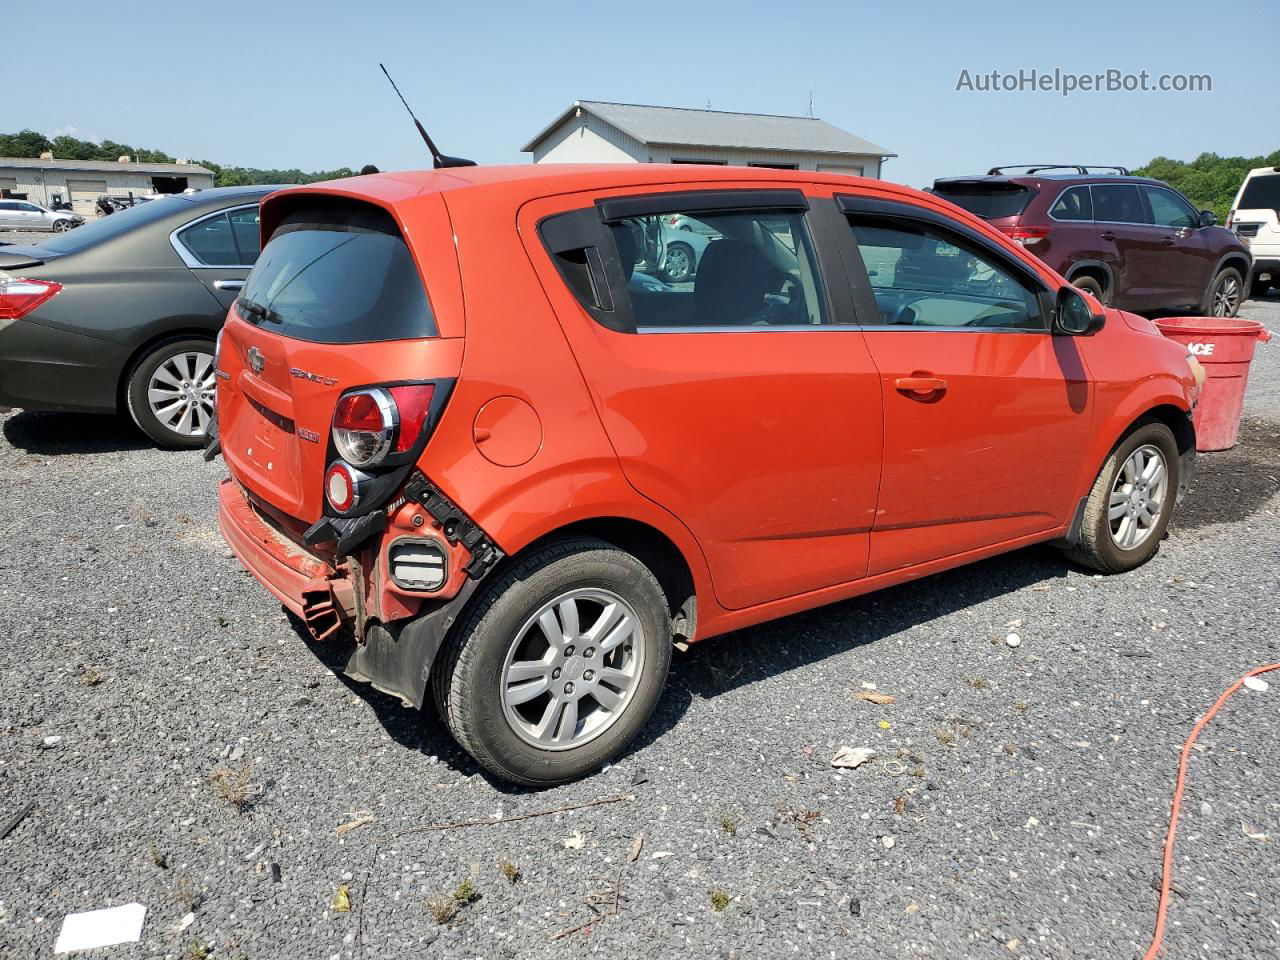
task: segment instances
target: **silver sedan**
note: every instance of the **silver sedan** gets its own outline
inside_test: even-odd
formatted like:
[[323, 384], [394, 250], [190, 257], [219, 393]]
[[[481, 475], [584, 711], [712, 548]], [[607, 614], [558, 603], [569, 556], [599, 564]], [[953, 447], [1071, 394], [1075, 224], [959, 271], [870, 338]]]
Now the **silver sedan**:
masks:
[[85, 218], [72, 212], [64, 210], [51, 210], [28, 200], [0, 199], [0, 230], [12, 230], [36, 232], [50, 231], [61, 233], [85, 223]]

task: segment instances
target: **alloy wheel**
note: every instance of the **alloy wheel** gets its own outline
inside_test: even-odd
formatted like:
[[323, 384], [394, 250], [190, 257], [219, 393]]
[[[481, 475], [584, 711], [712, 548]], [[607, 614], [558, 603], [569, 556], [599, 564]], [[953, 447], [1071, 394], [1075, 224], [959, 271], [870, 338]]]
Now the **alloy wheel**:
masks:
[[1158, 525], [1166, 500], [1168, 471], [1164, 456], [1159, 448], [1151, 444], [1144, 444], [1133, 451], [1117, 473], [1109, 498], [1108, 515], [1111, 534], [1114, 543], [1122, 550], [1132, 550], [1144, 543]]
[[1215, 290], [1213, 300], [1213, 316], [1218, 317], [1229, 317], [1234, 315], [1238, 307], [1240, 292], [1240, 285], [1234, 276], [1226, 276]]
[[189, 351], [175, 354], [163, 360], [152, 374], [148, 384], [147, 397], [150, 411], [165, 428], [184, 436], [201, 436], [205, 434], [213, 414], [215, 385], [214, 358], [211, 353]]
[[668, 248], [664, 271], [671, 282], [680, 282], [686, 280], [692, 272], [692, 265], [689, 254], [683, 246], [678, 245]]
[[558, 751], [579, 747], [598, 737], [616, 722], [632, 701], [644, 664], [643, 634], [639, 616], [628, 602], [612, 591], [595, 588], [580, 588], [563, 593], [545, 604], [526, 620], [510, 645], [499, 682], [504, 713], [513, 730], [522, 740], [540, 749]]

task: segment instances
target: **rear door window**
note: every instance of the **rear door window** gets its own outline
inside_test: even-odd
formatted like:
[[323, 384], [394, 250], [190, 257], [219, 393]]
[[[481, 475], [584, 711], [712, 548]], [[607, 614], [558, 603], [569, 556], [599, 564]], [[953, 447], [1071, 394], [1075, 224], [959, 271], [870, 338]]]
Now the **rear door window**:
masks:
[[260, 251], [260, 236], [259, 211], [256, 207], [230, 211], [228, 217], [237, 253], [237, 263], [246, 266], [252, 266], [256, 260]]
[[1077, 186], [1065, 190], [1050, 207], [1049, 213], [1052, 218], [1059, 221], [1091, 221], [1093, 217], [1093, 209], [1089, 186]]
[[[812, 325], [825, 323], [824, 299], [815, 256], [802, 212], [759, 211], [692, 214], [680, 211], [625, 219], [611, 225], [638, 330]], [[673, 219], [689, 229], [670, 229]]]
[[237, 303], [241, 319], [292, 338], [321, 343], [358, 343], [432, 337], [438, 332], [417, 266], [391, 215], [364, 204], [325, 204], [287, 214], [260, 254]]
[[1130, 184], [1096, 184], [1091, 187], [1094, 210], [1094, 220], [1100, 222], [1138, 224], [1150, 224], [1146, 209], [1137, 186]]
[[227, 266], [239, 264], [239, 260], [229, 222], [225, 213], [201, 220], [178, 232], [178, 239], [195, 260], [206, 266]]

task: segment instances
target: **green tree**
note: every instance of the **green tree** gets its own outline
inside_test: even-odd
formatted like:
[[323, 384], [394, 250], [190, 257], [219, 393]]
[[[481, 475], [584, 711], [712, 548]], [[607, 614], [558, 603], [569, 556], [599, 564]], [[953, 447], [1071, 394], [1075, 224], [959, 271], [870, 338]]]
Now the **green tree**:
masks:
[[1192, 161], [1186, 162], [1159, 156], [1133, 173], [1163, 181], [1186, 195], [1198, 208], [1213, 211], [1223, 223], [1236, 194], [1248, 171], [1257, 167], [1280, 166], [1280, 149], [1266, 156], [1244, 157], [1222, 157], [1215, 153], [1202, 153]]
[[25, 129], [16, 134], [0, 134], [0, 156], [5, 156], [21, 158], [38, 158], [42, 152], [50, 150], [52, 145], [49, 139], [42, 134], [29, 129]]

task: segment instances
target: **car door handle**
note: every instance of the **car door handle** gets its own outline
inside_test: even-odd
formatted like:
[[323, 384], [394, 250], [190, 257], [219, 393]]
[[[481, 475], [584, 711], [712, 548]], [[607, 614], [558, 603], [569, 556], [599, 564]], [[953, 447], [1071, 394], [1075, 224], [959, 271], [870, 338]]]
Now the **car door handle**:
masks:
[[214, 282], [214, 287], [219, 290], [234, 291], [241, 290], [246, 282], [241, 279], [221, 279]]
[[1109, 241], [1114, 240], [1116, 235], [1110, 231], [1105, 231], [1099, 234], [1101, 239]]
[[1177, 241], [1172, 237], [1165, 236], [1161, 240], [1162, 245], [1171, 246], [1176, 245]]
[[901, 392], [918, 395], [926, 395], [943, 392], [947, 389], [947, 381], [941, 378], [924, 376], [913, 376], [896, 378], [895, 385], [896, 389]]

